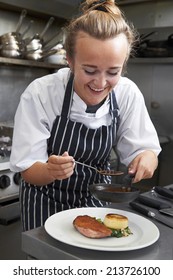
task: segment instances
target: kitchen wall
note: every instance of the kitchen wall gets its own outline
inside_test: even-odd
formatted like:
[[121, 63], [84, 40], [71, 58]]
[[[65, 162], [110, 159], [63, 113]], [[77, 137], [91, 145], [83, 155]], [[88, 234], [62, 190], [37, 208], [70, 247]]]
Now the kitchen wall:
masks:
[[21, 94], [30, 82], [34, 79], [41, 76], [48, 74], [48, 71], [44, 69], [38, 70], [39, 69], [28, 67], [26, 70], [26, 67], [6, 66], [2, 65], [0, 71], [0, 122], [9, 122], [13, 121], [14, 115], [18, 105]]
[[64, 19], [69, 19], [74, 15], [78, 13], [78, 7], [82, 0], [36, 0], [38, 1], [32, 0], [2, 0], [1, 2], [0, 0], [0, 5], [1, 3], [4, 5], [9, 7], [9, 9], [15, 8], [21, 8], [21, 7], [33, 12], [33, 11], [37, 14], [44, 14], [53, 16]]

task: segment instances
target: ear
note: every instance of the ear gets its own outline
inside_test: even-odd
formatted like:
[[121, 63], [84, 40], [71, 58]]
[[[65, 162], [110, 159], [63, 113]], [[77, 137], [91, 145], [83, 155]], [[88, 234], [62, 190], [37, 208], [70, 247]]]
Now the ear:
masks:
[[70, 58], [67, 54], [66, 58], [69, 66], [72, 72], [73, 69], [73, 66], [72, 59], [70, 59]]

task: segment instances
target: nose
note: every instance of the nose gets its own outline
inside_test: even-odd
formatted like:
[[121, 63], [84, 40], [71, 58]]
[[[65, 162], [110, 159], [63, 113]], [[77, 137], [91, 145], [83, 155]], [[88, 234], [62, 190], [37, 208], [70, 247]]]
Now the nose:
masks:
[[105, 87], [107, 83], [107, 80], [105, 75], [103, 74], [99, 74], [95, 79], [94, 83], [97, 88], [101, 89]]

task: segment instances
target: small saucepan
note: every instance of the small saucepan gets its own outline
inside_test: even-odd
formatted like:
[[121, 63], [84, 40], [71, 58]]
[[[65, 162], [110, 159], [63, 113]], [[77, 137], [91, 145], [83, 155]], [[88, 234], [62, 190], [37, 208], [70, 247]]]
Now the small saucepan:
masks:
[[125, 180], [122, 181], [125, 183], [119, 184], [110, 183], [112, 184], [101, 183], [95, 184], [89, 186], [89, 189], [94, 198], [95, 198], [102, 201], [114, 203], [123, 203], [132, 201], [136, 199], [139, 195], [140, 191], [137, 187], [133, 186], [131, 182], [126, 180], [128, 175], [127, 174]]
[[142, 57], [166, 57], [170, 56], [168, 54], [168, 48], [162, 48], [146, 47], [148, 48], [141, 49], [139, 52], [139, 56]]
[[25, 43], [26, 47], [26, 51], [34, 51], [40, 49], [38, 50], [42, 50], [42, 43], [40, 39], [36, 38], [37, 35], [34, 35], [34, 36], [29, 43], [26, 44], [26, 40]]
[[14, 49], [2, 49], [0, 52], [3, 57], [14, 58], [20, 58], [22, 56], [22, 52], [20, 50]]
[[45, 52], [41, 50], [37, 50], [33, 52], [30, 51], [26, 52], [25, 56], [24, 56], [25, 58], [30, 60], [34, 60], [38, 61], [43, 59], [56, 53], [57, 51], [55, 49], [51, 49], [53, 50], [45, 51]]
[[21, 33], [11, 32], [9, 33], [7, 33], [0, 36], [0, 43], [3, 44], [9, 43], [20, 42], [22, 40], [22, 36]]
[[139, 189], [133, 186], [131, 187], [127, 187], [122, 184], [111, 184], [99, 183], [101, 184], [90, 185], [89, 188], [90, 191], [93, 196], [94, 197], [99, 200], [114, 203], [122, 203], [129, 202], [135, 200], [138, 196], [140, 191], [139, 190]]
[[9, 42], [0, 45], [0, 49], [7, 50], [18, 50], [23, 51], [25, 48], [25, 46], [21, 40], [21, 42], [13, 41], [15, 42], [7, 43]]

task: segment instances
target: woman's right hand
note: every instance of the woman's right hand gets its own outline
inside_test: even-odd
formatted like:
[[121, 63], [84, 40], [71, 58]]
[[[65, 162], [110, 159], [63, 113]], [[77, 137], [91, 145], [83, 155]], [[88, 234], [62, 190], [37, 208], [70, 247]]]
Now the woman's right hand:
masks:
[[39, 162], [35, 162], [32, 166], [24, 171], [20, 172], [24, 180], [29, 183], [32, 184], [39, 186], [50, 184], [56, 180], [60, 180], [69, 178], [73, 173], [74, 168], [75, 164], [73, 156], [69, 156], [68, 152], [64, 152], [64, 154], [60, 156], [55, 155], [51, 155], [46, 163]]
[[68, 152], [64, 152], [62, 156], [52, 155], [48, 158], [47, 167], [49, 173], [51, 177], [55, 180], [60, 180], [68, 178], [73, 174], [74, 166], [75, 166], [74, 159], [72, 156], [69, 156]]

